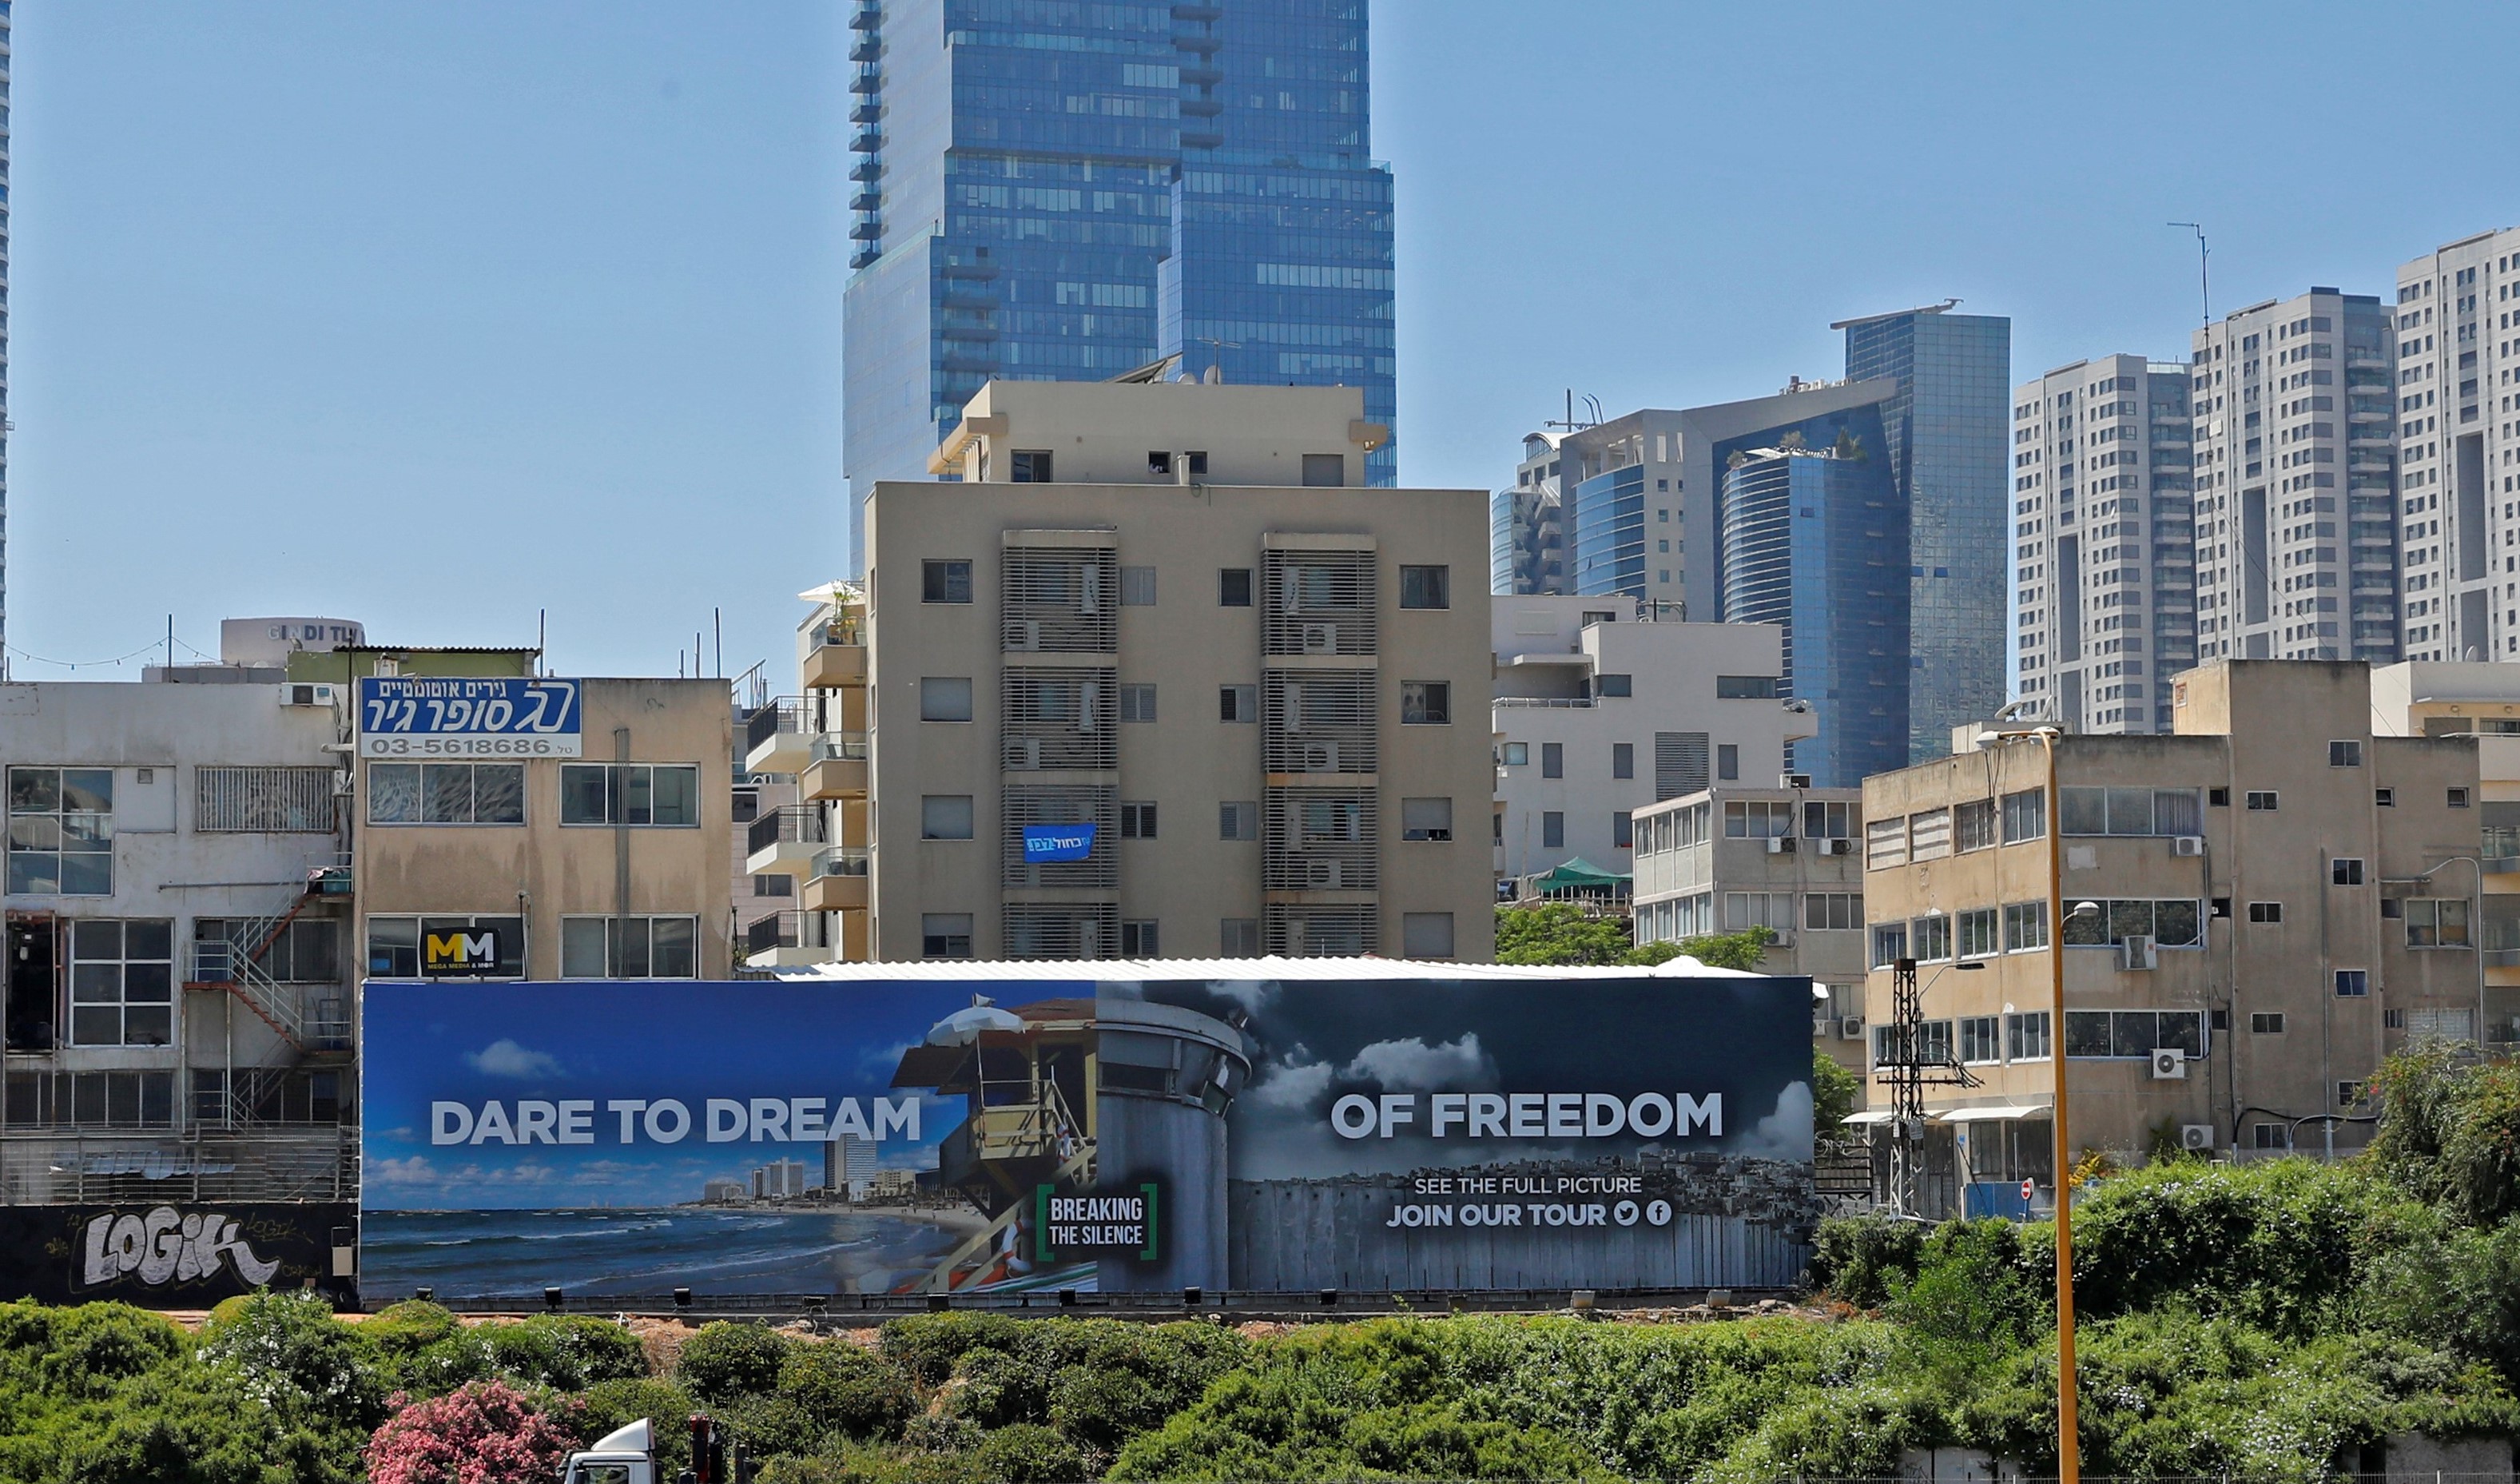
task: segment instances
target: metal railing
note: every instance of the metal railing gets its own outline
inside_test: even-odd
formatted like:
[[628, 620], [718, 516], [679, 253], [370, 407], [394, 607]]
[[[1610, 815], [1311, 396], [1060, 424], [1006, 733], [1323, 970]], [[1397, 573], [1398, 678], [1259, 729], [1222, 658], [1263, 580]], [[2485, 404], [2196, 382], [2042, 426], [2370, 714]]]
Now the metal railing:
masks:
[[778, 697], [753, 710], [746, 718], [746, 747], [749, 751], [781, 734], [803, 734], [818, 730], [819, 706], [808, 697], [791, 696]]
[[828, 842], [828, 829], [822, 809], [811, 805], [785, 805], [760, 814], [747, 828], [747, 851], [755, 853], [781, 843], [822, 844]]
[[749, 923], [744, 932], [745, 951], [749, 955], [788, 948], [821, 948], [830, 946], [824, 914], [797, 910], [787, 910], [768, 915]]
[[75, 1132], [57, 1130], [13, 1132], [0, 1140], [0, 1199], [11, 1205], [186, 1201], [348, 1200], [358, 1191], [358, 1138], [356, 1128], [333, 1126], [287, 1128], [265, 1126], [247, 1132], [109, 1131]]

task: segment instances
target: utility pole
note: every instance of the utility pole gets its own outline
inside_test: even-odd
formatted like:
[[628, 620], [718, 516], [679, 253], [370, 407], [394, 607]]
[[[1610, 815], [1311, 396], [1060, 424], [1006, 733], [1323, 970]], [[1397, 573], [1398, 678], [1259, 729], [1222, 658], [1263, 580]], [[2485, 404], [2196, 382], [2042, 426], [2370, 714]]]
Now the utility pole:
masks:
[[2195, 234], [2199, 249], [2200, 289], [2204, 324], [2210, 327], [2211, 322], [2208, 248], [2206, 231], [2199, 222], [2171, 222], [2166, 225], [2190, 228]]
[[[1892, 1143], [1890, 1152], [1890, 1202], [1897, 1215], [1918, 1216], [1918, 1179], [1923, 1163], [1924, 1089], [1928, 1086], [1977, 1087], [1981, 1080], [1958, 1058], [1957, 1048], [1947, 1044], [1929, 1060], [1923, 1043], [1922, 989], [1915, 976], [1916, 959], [1903, 956], [1894, 963], [1892, 1021]], [[1982, 963], [1958, 960], [1948, 967], [1962, 970], [1981, 970]]]

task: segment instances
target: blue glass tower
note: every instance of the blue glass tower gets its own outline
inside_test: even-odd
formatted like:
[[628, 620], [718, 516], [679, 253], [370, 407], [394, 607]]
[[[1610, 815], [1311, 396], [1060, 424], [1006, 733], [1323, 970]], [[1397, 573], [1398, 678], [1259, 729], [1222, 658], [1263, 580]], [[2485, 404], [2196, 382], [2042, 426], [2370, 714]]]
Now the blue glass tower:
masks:
[[[1361, 385], [1369, 418], [1388, 424], [1394, 413], [1391, 175], [1370, 157], [1367, 0], [1238, 0], [1233, 5], [1058, 0], [859, 0], [852, 14], [852, 278], [844, 297], [844, 461], [851, 487], [851, 563], [862, 562], [863, 505], [876, 480], [929, 478], [926, 462], [983, 382], [999, 379], [1101, 380], [1178, 353], [1183, 373], [1246, 383]], [[1388, 442], [1368, 459], [1374, 482], [1394, 482], [1397, 456]]]
[[1575, 484], [1569, 529], [1571, 591], [1584, 596], [1621, 594], [1645, 598], [1645, 468], [1637, 464], [1594, 475]]
[[1895, 379], [1900, 392], [1882, 407], [1893, 477], [1910, 525], [1911, 642], [1910, 761], [1948, 754], [1953, 727], [1992, 715], [2004, 701], [2009, 536], [2010, 369], [2008, 318], [1950, 313], [1953, 302], [1838, 323], [1845, 332], [1847, 377]]

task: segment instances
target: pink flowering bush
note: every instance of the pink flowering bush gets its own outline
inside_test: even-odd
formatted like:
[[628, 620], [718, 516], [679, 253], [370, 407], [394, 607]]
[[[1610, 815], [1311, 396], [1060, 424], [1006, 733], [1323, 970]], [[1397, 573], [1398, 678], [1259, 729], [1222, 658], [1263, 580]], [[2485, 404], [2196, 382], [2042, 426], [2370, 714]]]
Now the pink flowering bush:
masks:
[[400, 1393], [389, 1400], [394, 1414], [375, 1431], [363, 1454], [372, 1484], [548, 1484], [577, 1441], [565, 1419], [537, 1411], [527, 1397], [498, 1380], [472, 1383], [441, 1397], [410, 1404]]

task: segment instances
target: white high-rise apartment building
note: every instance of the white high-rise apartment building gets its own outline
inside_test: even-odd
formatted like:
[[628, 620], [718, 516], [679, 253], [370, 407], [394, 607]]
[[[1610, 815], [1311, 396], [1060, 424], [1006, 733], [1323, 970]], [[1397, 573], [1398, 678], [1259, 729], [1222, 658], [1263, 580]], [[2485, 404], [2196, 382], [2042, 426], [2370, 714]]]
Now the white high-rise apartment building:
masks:
[[2399, 451], [2401, 543], [2405, 554], [2403, 646], [2407, 659], [2429, 661], [2520, 659], [2520, 439], [2515, 439], [2515, 368], [2520, 358], [2520, 228], [2504, 228], [2452, 243], [2400, 266], [2395, 309], [2396, 401], [2389, 405]]
[[2388, 310], [2375, 297], [2316, 287], [2300, 296], [2249, 305], [2193, 334], [2194, 491], [2198, 579], [2198, 658], [2364, 659], [2379, 665], [2398, 658], [2397, 491], [2390, 412], [2396, 363]]
[[2191, 500], [2190, 367], [2121, 354], [2075, 362], [2016, 388], [2013, 412], [2013, 463], [2016, 696], [2074, 733], [2147, 733], [2170, 730], [2170, 678], [2197, 659], [2196, 534]]

